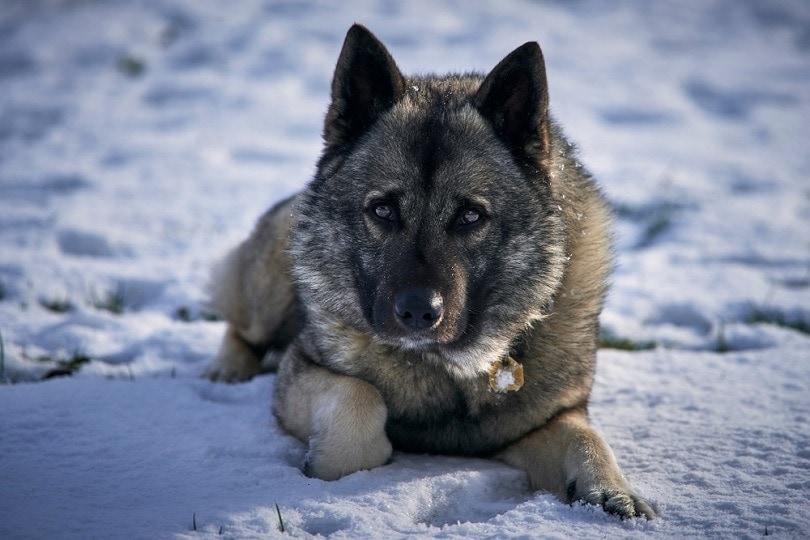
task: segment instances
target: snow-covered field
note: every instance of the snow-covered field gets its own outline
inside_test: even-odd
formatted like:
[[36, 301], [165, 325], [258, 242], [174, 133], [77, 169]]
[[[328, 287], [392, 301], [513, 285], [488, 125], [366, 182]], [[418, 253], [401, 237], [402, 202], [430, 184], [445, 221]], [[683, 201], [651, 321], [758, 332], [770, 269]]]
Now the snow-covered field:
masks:
[[[381, 2], [161, 0], [1, 0], [0, 5], [0, 330], [3, 352], [0, 390], [0, 538], [197, 538], [332, 535], [339, 537], [426, 537], [675, 538], [700, 536], [806, 538], [810, 535], [810, 4], [806, 0], [534, 1], [513, 0]], [[299, 471], [305, 448], [279, 430], [270, 411], [273, 375], [232, 387], [200, 379], [225, 327], [205, 311], [205, 284], [210, 264], [246, 235], [263, 209], [304, 185], [313, 170], [331, 74], [345, 31], [354, 21], [365, 23], [389, 46], [404, 72], [489, 70], [510, 50], [528, 40], [539, 40], [546, 56], [553, 108], [616, 207], [619, 265], [603, 320], [608, 341], [633, 350], [602, 349], [591, 411], [594, 423], [610, 442], [629, 480], [658, 506], [660, 520], [623, 522], [592, 507], [563, 505], [547, 494], [531, 494], [521, 473], [491, 461], [396, 454], [391, 465], [328, 483], [304, 477]]]

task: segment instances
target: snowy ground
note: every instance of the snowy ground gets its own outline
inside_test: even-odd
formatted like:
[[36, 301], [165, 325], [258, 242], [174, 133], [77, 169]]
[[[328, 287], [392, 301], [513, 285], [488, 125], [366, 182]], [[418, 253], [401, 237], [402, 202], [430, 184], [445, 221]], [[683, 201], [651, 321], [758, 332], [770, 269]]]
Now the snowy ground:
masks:
[[[353, 2], [249, 0], [238, 3], [190, 0], [111, 1], [3, 0], [0, 4], [0, 326], [3, 360], [0, 385], [0, 538], [246, 537], [280, 536], [277, 506], [288, 534], [348, 537], [690, 537], [810, 537], [810, 83], [810, 4], [803, 0], [629, 1]], [[198, 378], [217, 346], [224, 324], [207, 320], [204, 287], [209, 265], [246, 234], [265, 207], [302, 186], [312, 173], [331, 74], [346, 28], [358, 20], [380, 35], [405, 71], [488, 70], [517, 45], [539, 39], [547, 59], [553, 107], [618, 210], [619, 266], [603, 321], [611, 341], [634, 350], [602, 349], [593, 402], [593, 422], [610, 441], [629, 480], [656, 503], [662, 516], [654, 522], [622, 522], [590, 507], [562, 505], [549, 495], [529, 493], [521, 473], [489, 461], [396, 454], [392, 465], [330, 483], [305, 478], [298, 470], [304, 447], [279, 431], [269, 409], [273, 376], [232, 387]], [[32, 383], [49, 375], [72, 371], [75, 375]]]

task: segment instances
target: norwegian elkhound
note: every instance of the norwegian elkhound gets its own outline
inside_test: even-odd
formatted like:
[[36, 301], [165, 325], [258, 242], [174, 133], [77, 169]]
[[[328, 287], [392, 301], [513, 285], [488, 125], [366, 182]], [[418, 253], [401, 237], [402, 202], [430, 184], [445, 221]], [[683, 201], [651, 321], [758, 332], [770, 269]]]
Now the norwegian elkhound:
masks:
[[334, 74], [324, 129], [325, 146], [313, 180], [302, 193], [275, 206], [261, 218], [253, 234], [227, 257], [214, 274], [212, 304], [229, 322], [220, 351], [207, 373], [213, 380], [244, 381], [260, 371], [263, 358], [280, 358], [274, 396], [275, 414], [283, 428], [309, 444], [304, 473], [327, 481], [390, 462], [392, 450], [493, 457], [527, 472], [532, 488], [549, 491], [567, 503], [581, 499], [624, 517], [655, 516], [650, 504], [636, 494], [622, 475], [607, 443], [589, 426], [587, 408], [594, 375], [599, 321], [611, 261], [609, 208], [550, 114], [544, 60], [538, 43], [526, 43], [505, 57], [488, 75], [404, 77], [384, 45], [367, 29], [356, 24], [348, 31]]

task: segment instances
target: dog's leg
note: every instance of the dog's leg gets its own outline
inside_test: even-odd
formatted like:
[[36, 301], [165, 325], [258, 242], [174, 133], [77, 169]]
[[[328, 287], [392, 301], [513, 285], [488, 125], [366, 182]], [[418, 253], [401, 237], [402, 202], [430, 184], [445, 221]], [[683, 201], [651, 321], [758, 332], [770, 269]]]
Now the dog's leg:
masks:
[[371, 385], [359, 379], [335, 374], [317, 365], [301, 362], [292, 368], [293, 359], [285, 358], [282, 362], [275, 388], [275, 413], [285, 429], [310, 445], [304, 467], [305, 475], [326, 480], [335, 480], [356, 471], [371, 469], [385, 464], [391, 459], [392, 447], [385, 433], [387, 409], [378, 391]]
[[649, 503], [635, 493], [621, 473], [609, 446], [588, 423], [585, 411], [576, 410], [564, 413], [542, 428], [531, 433], [502, 451], [497, 457], [508, 464], [527, 472], [533, 488], [554, 493], [561, 501], [569, 503], [578, 500], [602, 506], [606, 512], [617, 514], [623, 518], [640, 517], [652, 518], [656, 515]]
[[240, 336], [233, 325], [229, 324], [219, 350], [214, 360], [203, 375], [213, 381], [234, 382], [245, 381], [250, 379], [260, 371], [261, 356], [259, 351]]

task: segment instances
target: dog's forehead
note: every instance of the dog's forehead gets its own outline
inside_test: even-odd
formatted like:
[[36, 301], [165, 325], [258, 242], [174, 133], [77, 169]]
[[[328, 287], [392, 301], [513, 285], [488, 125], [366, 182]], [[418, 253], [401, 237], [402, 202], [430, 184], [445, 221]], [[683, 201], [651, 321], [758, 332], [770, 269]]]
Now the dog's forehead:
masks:
[[446, 107], [432, 103], [409, 102], [405, 100], [380, 119], [356, 158], [366, 169], [365, 179], [381, 191], [404, 191], [415, 194], [467, 192], [473, 188], [482, 193], [489, 192], [497, 178], [517, 171], [509, 151], [499, 142], [492, 129], [475, 109], [469, 104]]

